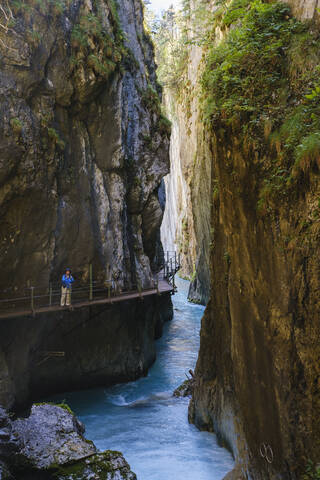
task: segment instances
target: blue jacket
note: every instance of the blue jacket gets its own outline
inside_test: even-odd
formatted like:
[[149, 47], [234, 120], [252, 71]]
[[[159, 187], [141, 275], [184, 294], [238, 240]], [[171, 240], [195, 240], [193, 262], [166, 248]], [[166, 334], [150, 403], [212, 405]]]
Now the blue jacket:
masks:
[[62, 277], [62, 286], [67, 288], [69, 289], [74, 281], [74, 279], [71, 274], [68, 278], [66, 274], [65, 273]]

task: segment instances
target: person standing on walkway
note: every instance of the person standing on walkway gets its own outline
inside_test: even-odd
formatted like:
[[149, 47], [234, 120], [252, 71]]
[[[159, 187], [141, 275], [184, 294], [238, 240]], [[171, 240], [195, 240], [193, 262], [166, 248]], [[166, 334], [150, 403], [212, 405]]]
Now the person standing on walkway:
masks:
[[62, 277], [61, 298], [61, 306], [65, 306], [63, 305], [70, 306], [71, 304], [71, 296], [72, 284], [74, 281], [74, 279], [71, 274], [71, 269], [67, 268], [64, 275]]

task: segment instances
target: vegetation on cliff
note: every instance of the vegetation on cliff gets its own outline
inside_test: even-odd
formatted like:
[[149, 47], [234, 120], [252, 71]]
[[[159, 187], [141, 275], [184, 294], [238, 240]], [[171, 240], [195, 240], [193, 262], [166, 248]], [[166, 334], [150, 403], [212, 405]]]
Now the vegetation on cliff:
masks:
[[[212, 204], [211, 285], [211, 299], [202, 323], [200, 354], [196, 370], [196, 382], [189, 418], [202, 428], [213, 429], [228, 440], [244, 471], [253, 478], [272, 478], [278, 475], [290, 478], [316, 478], [319, 458], [319, 332], [319, 279], [320, 199], [319, 180], [320, 158], [320, 117], [319, 100], [320, 36], [318, 26], [312, 22], [302, 22], [293, 16], [289, 5], [281, 2], [235, 0], [213, 2], [211, 30], [203, 42], [200, 119], [204, 123], [211, 155], [212, 177], [211, 199]], [[269, 465], [258, 448], [263, 444], [270, 446], [275, 455]], [[309, 457], [313, 462], [304, 473]], [[231, 415], [234, 419], [234, 432], [230, 420]]]
[[[261, 1], [234, 0], [228, 8], [221, 6], [215, 15], [214, 30], [210, 33], [213, 40], [217, 26], [226, 30], [233, 22], [234, 26], [221, 43], [208, 46], [202, 83], [203, 93], [203, 111], [204, 117], [210, 128], [221, 133], [223, 129], [232, 133], [239, 132], [243, 149], [260, 158], [263, 183], [259, 193], [258, 209], [265, 213], [279, 197], [293, 197], [297, 183], [309, 179], [312, 174], [318, 172], [320, 165], [320, 86], [319, 82], [320, 60], [320, 43], [319, 32], [307, 23], [303, 23], [292, 17], [289, 6], [278, 2], [268, 3]], [[319, 215], [318, 209], [315, 215]]]

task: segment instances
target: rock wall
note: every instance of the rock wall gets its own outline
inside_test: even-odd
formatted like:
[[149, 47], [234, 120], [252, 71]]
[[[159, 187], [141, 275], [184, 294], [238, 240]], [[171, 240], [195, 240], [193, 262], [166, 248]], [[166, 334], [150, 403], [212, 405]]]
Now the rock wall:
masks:
[[166, 111], [172, 123], [172, 132], [170, 148], [170, 174], [165, 177], [167, 201], [161, 231], [163, 244], [166, 250], [176, 250], [181, 253], [182, 263], [181, 275], [191, 280], [189, 295], [189, 300], [205, 304], [208, 300], [210, 287], [209, 256], [210, 234], [210, 210], [211, 168], [210, 155], [208, 151], [205, 131], [199, 117], [199, 87], [200, 63], [202, 52], [201, 48], [194, 46], [190, 49], [190, 55], [183, 83], [183, 87], [179, 93], [168, 88], [165, 89], [164, 102]]
[[158, 190], [163, 176], [168, 173], [169, 130], [160, 112], [152, 45], [144, 31], [142, 4], [137, 0], [122, 0], [117, 8], [112, 0], [85, 0], [35, 3], [30, 0], [10, 7], [8, 2], [1, 13], [0, 59], [1, 63], [0, 94], [0, 134], [1, 150], [0, 161], [1, 269], [0, 290], [17, 291], [28, 285], [48, 285], [49, 280], [56, 280], [67, 265], [79, 273], [78, 281], [88, 279], [88, 264], [93, 264], [95, 278], [105, 278], [107, 269], [123, 271], [122, 283], [128, 286], [138, 281], [146, 287], [152, 278], [150, 265], [161, 248], [156, 238], [162, 219], [162, 209], [158, 200]]
[[[0, 357], [0, 403], [8, 408], [19, 408], [27, 403], [53, 393], [96, 386], [107, 386], [117, 383], [135, 380], [145, 374], [154, 361], [156, 354], [154, 340], [161, 336], [163, 323], [172, 318], [172, 307], [170, 295], [166, 294], [159, 297], [145, 297], [144, 301], [132, 300], [113, 305], [99, 305], [78, 309], [70, 312], [66, 310], [13, 319], [1, 320]], [[60, 357], [50, 356], [50, 352], [63, 352], [64, 356]]]
[[[263, 88], [266, 95], [257, 109], [259, 76], [248, 71], [248, 65], [255, 54], [253, 45], [238, 82], [241, 65], [235, 68], [240, 49], [232, 60], [226, 49], [220, 55], [212, 51], [204, 56], [204, 64], [210, 66], [205, 73], [211, 80], [204, 93], [215, 102], [210, 122], [206, 119], [208, 157], [211, 167], [211, 243], [211, 288], [210, 299], [202, 322], [200, 351], [195, 374], [196, 379], [189, 414], [190, 420], [200, 428], [216, 432], [223, 443], [232, 450], [238, 463], [236, 479], [242, 471], [243, 478], [260, 479], [301, 479], [310, 460], [315, 466], [320, 460], [319, 428], [320, 395], [319, 376], [319, 251], [320, 238], [319, 219], [319, 150], [302, 160], [302, 151], [309, 134], [319, 135], [317, 99], [315, 92], [317, 79], [311, 75], [319, 66], [318, 44], [319, 34], [317, 24], [311, 23], [309, 28], [298, 25], [286, 49], [285, 33], [278, 38], [284, 45], [283, 55], [270, 63], [270, 70], [278, 76], [271, 91], [265, 81]], [[293, 12], [303, 19], [316, 17], [316, 2], [291, 1]], [[224, 38], [228, 38], [230, 25], [235, 31], [240, 10], [231, 14], [228, 8], [223, 27]], [[271, 24], [277, 25], [277, 19], [262, 17], [258, 28], [270, 38], [275, 38], [277, 34], [268, 30]], [[264, 69], [256, 60], [252, 68], [259, 72], [268, 70], [268, 55], [262, 47], [259, 51], [264, 60]], [[243, 97], [229, 110], [229, 103], [238, 95], [243, 81], [247, 80]], [[209, 77], [219, 65], [224, 65], [224, 86], [220, 77]], [[315, 120], [305, 132], [306, 118], [294, 116], [299, 110]], [[287, 11], [281, 27], [286, 32], [286, 21], [295, 22]], [[287, 122], [294, 117], [297, 124], [291, 122], [288, 135], [283, 133]], [[220, 45], [221, 35], [216, 35], [216, 45]], [[282, 133], [276, 138], [278, 127]], [[246, 7], [242, 15], [250, 10]]]
[[[0, 299], [25, 296], [32, 285], [46, 290], [50, 282], [57, 282], [66, 266], [73, 270], [77, 287], [88, 285], [89, 265], [93, 266], [94, 280], [101, 282], [117, 274], [118, 288], [129, 289], [134, 285], [149, 286], [163, 254], [160, 239], [160, 228], [164, 206], [161, 194], [162, 177], [169, 172], [169, 145], [170, 127], [160, 108], [161, 89], [156, 82], [153, 46], [143, 27], [143, 8], [140, 0], [122, 0], [116, 4], [111, 0], [71, 0], [35, 2], [29, 0], [22, 2], [1, 2], [0, 17], [0, 218]], [[2, 320], [0, 326], [1, 349], [0, 356], [1, 403], [16, 405], [38, 395], [60, 389], [131, 380], [146, 372], [155, 357], [153, 342], [160, 330], [161, 318], [170, 317], [171, 305], [168, 297], [161, 303], [154, 297], [142, 304], [135, 303], [109, 308], [98, 307], [84, 309], [79, 313], [54, 313], [33, 318], [18, 318], [10, 321]], [[64, 360], [40, 362], [46, 349], [66, 351]]]

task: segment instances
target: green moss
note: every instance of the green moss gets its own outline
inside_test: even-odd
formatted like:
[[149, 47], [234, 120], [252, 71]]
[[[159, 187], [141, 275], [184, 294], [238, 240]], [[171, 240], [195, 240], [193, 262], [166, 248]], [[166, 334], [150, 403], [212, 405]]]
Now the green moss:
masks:
[[320, 465], [316, 465], [310, 460], [309, 460], [306, 467], [306, 471], [303, 477], [303, 480], [320, 480]]
[[223, 256], [226, 263], [228, 267], [229, 265], [230, 267], [231, 261], [231, 257], [229, 252], [227, 251], [225, 251]]
[[157, 117], [157, 121], [155, 125], [153, 125], [153, 130], [157, 130], [169, 136], [171, 132], [171, 123], [169, 119], [164, 115], [162, 111], [161, 104], [158, 92], [155, 90], [151, 84], [148, 84], [147, 88], [141, 92], [142, 103], [150, 112], [155, 113]]
[[64, 402], [57, 404], [53, 402], [42, 402], [38, 403], [34, 403], [35, 406], [48, 405], [52, 405], [61, 408], [65, 410], [72, 415], [75, 415], [73, 411], [71, 409], [68, 404], [64, 403]]
[[160, 115], [159, 124], [159, 128], [161, 132], [168, 134], [166, 135], [170, 135], [171, 131], [172, 122], [162, 113]]
[[[64, 478], [71, 480], [86, 480], [88, 473], [92, 472], [96, 474], [101, 478], [107, 478], [108, 474], [116, 472], [111, 460], [115, 457], [121, 456], [120, 452], [106, 451], [91, 456], [80, 461], [61, 466], [57, 465], [51, 466], [50, 468], [53, 472], [52, 477], [60, 480]], [[125, 477], [129, 470], [126, 466], [121, 469], [121, 474]]]
[[52, 13], [55, 17], [60, 15], [71, 5], [71, 0], [14, 0], [12, 3], [13, 11], [17, 14], [21, 14], [25, 16], [32, 15], [32, 14], [36, 8], [39, 11], [43, 14]]
[[63, 150], [65, 147], [65, 143], [60, 137], [58, 132], [52, 127], [48, 127], [47, 130], [48, 137], [57, 145]]
[[80, 11], [78, 23], [74, 27], [71, 34], [71, 43], [73, 48], [72, 61], [72, 66], [76, 67], [80, 61], [94, 69], [95, 73], [108, 79], [118, 66], [120, 70], [121, 61], [129, 56], [129, 52], [124, 45], [124, 35], [121, 28], [116, 5], [115, 0], [109, 0], [108, 5], [110, 9], [109, 21], [113, 29], [111, 34], [106, 28], [100, 10], [98, 1], [94, 0], [93, 5], [93, 12], [88, 14]]

